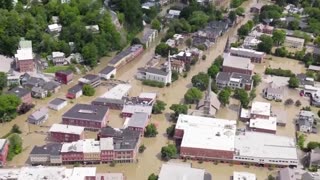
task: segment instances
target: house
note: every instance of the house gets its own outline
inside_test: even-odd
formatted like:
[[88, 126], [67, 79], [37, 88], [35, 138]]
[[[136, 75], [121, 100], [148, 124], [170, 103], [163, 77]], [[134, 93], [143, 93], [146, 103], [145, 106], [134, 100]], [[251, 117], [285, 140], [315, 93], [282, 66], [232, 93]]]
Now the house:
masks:
[[48, 32], [52, 34], [59, 34], [61, 32], [62, 28], [63, 27], [59, 24], [51, 24], [49, 25], [48, 26]]
[[7, 74], [7, 86], [10, 87], [12, 85], [21, 85], [20, 82], [20, 75], [16, 74], [17, 75], [13, 74]]
[[66, 61], [70, 64], [74, 62], [77, 63], [83, 63], [84, 61], [83, 56], [79, 53], [74, 53], [70, 54], [70, 56], [66, 58]]
[[124, 50], [118, 54], [112, 59], [109, 61], [108, 66], [110, 66], [114, 67], [118, 69], [125, 65], [126, 64], [133, 60], [142, 53], [144, 49], [142, 44], [135, 44]]
[[28, 121], [28, 122], [32, 124], [39, 125], [46, 121], [48, 118], [48, 109], [44, 107], [41, 108], [34, 112], [30, 115], [29, 114]]
[[270, 84], [269, 82], [268, 88], [267, 86], [264, 90], [263, 88], [263, 97], [269, 100], [282, 101], [284, 97], [284, 87], [282, 86], [278, 86], [271, 82]]
[[219, 72], [216, 77], [216, 85], [221, 89], [225, 87], [229, 87], [232, 89], [238, 89], [236, 88], [244, 89], [248, 91], [249, 91], [252, 89], [253, 85], [253, 81], [251, 75], [238, 73], [223, 72]]
[[65, 84], [69, 84], [73, 79], [73, 72], [70, 70], [60, 70], [62, 71], [57, 71], [55, 74], [55, 80], [60, 83]]
[[101, 81], [100, 76], [92, 74], [88, 74], [84, 76], [78, 80], [80, 85], [84, 85], [86, 84], [91, 86], [95, 88], [96, 87], [98, 87], [101, 83]]
[[116, 68], [111, 66], [107, 66], [107, 67], [100, 71], [99, 74], [100, 78], [107, 80], [110, 79], [114, 78], [116, 74]]
[[253, 4], [255, 5], [250, 8], [250, 12], [253, 13], [260, 14], [261, 10], [261, 8], [262, 8], [264, 4], [260, 3], [256, 3], [258, 4]]
[[211, 174], [207, 172], [203, 169], [199, 169], [195, 168], [192, 167], [191, 163], [181, 163], [167, 162], [169, 163], [162, 164], [160, 172], [158, 178], [158, 180], [167, 180], [171, 179], [180, 180], [181, 178], [187, 180], [212, 180], [212, 178]]
[[152, 111], [152, 105], [136, 104], [128, 103], [124, 105], [122, 110], [121, 115], [123, 117], [132, 117], [133, 114], [138, 112], [143, 113], [147, 113], [149, 117], [150, 115], [151, 117]]
[[199, 48], [201, 47], [205, 47], [203, 48], [208, 49], [215, 43], [211, 42], [210, 41], [210, 40], [205, 37], [204, 37], [197, 35], [198, 36], [193, 36], [192, 39], [192, 46], [195, 47]]
[[286, 36], [285, 40], [283, 45], [286, 47], [290, 48], [294, 48], [301, 49], [304, 47], [305, 40], [301, 38], [292, 37], [288, 36]]
[[252, 64], [250, 59], [248, 58], [241, 57], [228, 55], [225, 57], [224, 58], [222, 70], [224, 72], [228, 72], [232, 73], [232, 72], [244, 74], [252, 75], [254, 68], [254, 64]]
[[9, 141], [6, 139], [0, 139], [0, 167], [4, 167], [6, 165], [8, 152], [9, 146]]
[[151, 43], [155, 41], [155, 40], [158, 35], [158, 31], [154, 29], [145, 29], [143, 33], [143, 36], [141, 40], [141, 43], [145, 45], [146, 49], [147, 48], [151, 45]]
[[61, 87], [59, 83], [54, 81], [50, 81], [45, 83], [44, 84], [42, 87], [43, 89], [49, 93], [53, 94], [58, 92]]
[[311, 152], [309, 154], [309, 168], [316, 167], [318, 168], [320, 165], [320, 151], [319, 147], [316, 148], [311, 150]]
[[183, 35], [179, 34], [174, 34], [173, 37], [176, 44], [176, 45], [180, 45], [183, 44], [184, 40], [183, 42], [184, 38]]
[[263, 52], [259, 52], [254, 50], [242, 48], [237, 48], [231, 47], [230, 51], [230, 55], [235, 56], [243, 57], [246, 58], [250, 58], [251, 62], [254, 63], [262, 63], [265, 56], [265, 53]]
[[304, 173], [303, 173], [301, 177], [302, 177], [303, 180], [320, 180], [320, 172], [306, 172]]
[[65, 107], [66, 105], [67, 107], [67, 102], [65, 99], [57, 98], [53, 99], [55, 100], [50, 101], [48, 107], [51, 109], [58, 111]]
[[32, 72], [34, 69], [34, 60], [32, 48], [32, 41], [25, 40], [24, 38], [21, 38], [19, 44], [17, 51], [15, 55], [15, 59], [16, 69], [20, 71], [21, 72]]
[[85, 26], [86, 30], [87, 30], [92, 33], [95, 34], [99, 33], [100, 31], [100, 29], [98, 25], [88, 25], [90, 26]]
[[15, 95], [21, 99], [22, 103], [31, 104], [32, 102], [31, 91], [27, 89], [19, 87], [16, 87], [12, 89], [7, 93], [12, 94], [14, 94]]
[[272, 26], [262, 24], [258, 24], [255, 28], [256, 31], [266, 34], [270, 34], [271, 35], [273, 33], [274, 29], [274, 27]]
[[84, 138], [84, 127], [76, 126], [61, 124], [53, 124], [49, 130], [49, 135], [50, 141], [61, 142], [71, 142], [81, 140], [85, 139]]
[[185, 69], [185, 62], [180, 60], [176, 60], [174, 58], [171, 62], [171, 67], [172, 71], [177, 71], [175, 72], [182, 73]]
[[143, 136], [145, 129], [145, 128], [148, 124], [149, 120], [149, 114], [142, 112], [136, 112], [130, 117], [132, 118], [127, 118], [127, 119], [125, 123], [125, 127], [132, 130], [140, 132], [141, 136]]
[[170, 19], [179, 18], [181, 11], [179, 10], [170, 9], [167, 14], [166, 17], [168, 19]]
[[151, 8], [156, 6], [157, 5], [156, 2], [150, 2], [148, 1], [146, 2], [141, 5], [142, 9], [146, 9], [147, 10], [151, 9]]
[[240, 172], [234, 171], [233, 174], [233, 180], [257, 180], [256, 175], [252, 173], [244, 172]]
[[176, 47], [176, 43], [175, 40], [171, 39], [168, 39], [166, 42], [167, 45], [173, 48]]
[[85, 104], [76, 104], [70, 109], [65, 113], [63, 114], [62, 119], [62, 123], [64, 124], [71, 125], [80, 126], [84, 127], [89, 130], [97, 130], [101, 128], [102, 127], [106, 126], [108, 117], [109, 111], [108, 107]]
[[62, 145], [63, 144], [57, 143], [48, 143], [48, 144], [40, 146], [37, 146], [37, 145], [33, 147], [29, 155], [29, 158], [31, 165], [61, 165], [62, 163], [62, 159], [60, 153]]
[[119, 84], [117, 85], [90, 103], [94, 105], [106, 106], [111, 109], [122, 109], [126, 101], [126, 97], [127, 97], [132, 86], [129, 84]]
[[34, 77], [30, 77], [30, 75], [26, 74], [28, 75], [23, 75], [21, 80], [22, 84], [23, 87], [27, 89], [32, 89], [34, 87], [41, 87], [45, 84], [45, 80], [41, 78]]
[[67, 93], [66, 97], [70, 99], [75, 99], [81, 96], [82, 96], [82, 85], [77, 84], [72, 87], [68, 89], [68, 93]]
[[306, 133], [309, 133], [314, 132], [313, 128], [314, 126], [315, 116], [313, 112], [309, 111], [306, 111], [302, 110], [299, 112], [299, 116], [297, 122], [298, 127], [299, 131]]
[[49, 92], [41, 87], [35, 87], [37, 86], [33, 87], [32, 86], [31, 93], [32, 97], [36, 98], [40, 98], [41, 99], [47, 97], [48, 93]]
[[253, 36], [246, 36], [243, 43], [243, 47], [246, 49], [253, 49], [257, 48], [257, 45], [262, 41], [257, 38]]
[[52, 61], [54, 65], [63, 65], [67, 63], [65, 58], [65, 54], [62, 52], [52, 52]]

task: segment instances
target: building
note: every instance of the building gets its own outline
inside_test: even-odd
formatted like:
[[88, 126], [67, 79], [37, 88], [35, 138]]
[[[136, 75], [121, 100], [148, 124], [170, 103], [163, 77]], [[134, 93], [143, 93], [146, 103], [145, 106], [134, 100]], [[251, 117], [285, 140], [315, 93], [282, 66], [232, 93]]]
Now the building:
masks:
[[85, 127], [87, 129], [93, 130], [97, 130], [107, 125], [107, 122], [109, 111], [108, 107], [85, 104], [76, 104], [70, 109], [65, 113], [63, 114], [62, 119], [62, 123], [68, 125], [72, 125]]
[[250, 119], [249, 126], [249, 127], [251, 131], [267, 133], [276, 134], [277, 124], [277, 118], [275, 117], [271, 117], [268, 119], [262, 119], [258, 118], [254, 119]]
[[69, 84], [73, 79], [73, 72], [71, 70], [67, 70], [63, 71], [64, 70], [60, 71], [57, 71], [55, 74], [55, 80], [60, 83], [65, 84]]
[[96, 175], [95, 180], [124, 180], [126, 179], [123, 173], [100, 173]]
[[303, 173], [301, 177], [302, 177], [303, 180], [320, 180], [320, 172], [306, 172], [304, 173]]
[[111, 66], [107, 66], [107, 67], [100, 71], [99, 74], [100, 78], [107, 80], [110, 79], [114, 78], [116, 75], [116, 68]]
[[149, 122], [149, 114], [141, 112], [135, 112], [129, 119], [128, 117], [125, 123], [125, 127], [132, 130], [140, 132], [141, 136], [143, 136], [145, 129]]
[[48, 118], [48, 109], [44, 107], [41, 108], [34, 112], [30, 115], [29, 114], [28, 121], [29, 123], [39, 125], [46, 121]]
[[286, 47], [290, 48], [294, 48], [301, 49], [305, 46], [304, 45], [305, 40], [303, 39], [294, 37], [286, 36], [285, 40], [283, 45]]
[[49, 33], [55, 34], [59, 34], [61, 32], [62, 28], [63, 27], [59, 24], [50, 24], [49, 26], [48, 24], [48, 29]]
[[272, 35], [273, 31], [274, 31], [274, 27], [272, 26], [267, 25], [263, 24], [258, 24], [254, 29], [259, 32], [262, 33]]
[[62, 159], [60, 153], [62, 145], [63, 144], [57, 143], [48, 143], [48, 144], [41, 146], [34, 146], [29, 155], [29, 158], [31, 165], [61, 165], [62, 163]]
[[43, 89], [49, 93], [53, 94], [58, 92], [60, 88], [61, 88], [60, 83], [53, 81], [49, 81], [45, 83], [44, 84], [42, 87]]
[[158, 31], [155, 29], [150, 29], [146, 28], [148, 29], [144, 29], [143, 36], [141, 40], [141, 43], [145, 45], [146, 49], [147, 48], [151, 45], [151, 43], [155, 41], [155, 40], [158, 35]]
[[65, 99], [57, 98], [53, 99], [55, 100], [50, 101], [48, 107], [53, 110], [59, 111], [60, 110], [66, 106], [67, 106], [67, 102]]
[[158, 178], [158, 180], [212, 180], [211, 174], [207, 172], [203, 169], [200, 169], [192, 168], [191, 163], [179, 163], [167, 162], [169, 163], [162, 164], [160, 172]]
[[65, 54], [62, 52], [52, 52], [52, 61], [54, 65], [63, 65], [67, 63], [65, 58]]
[[157, 97], [157, 93], [149, 92], [141, 92], [137, 98], [139, 103], [147, 104], [149, 105], [153, 105], [155, 102]]
[[306, 74], [302, 74], [301, 72], [301, 74], [297, 74], [297, 76], [296, 76], [299, 80], [299, 87], [302, 87], [302, 89], [305, 85], [314, 86], [314, 79], [306, 76]]
[[230, 52], [231, 55], [233, 56], [237, 56], [251, 59], [251, 62], [256, 63], [262, 63], [265, 56], [265, 53], [263, 52], [259, 52], [254, 50], [242, 48], [237, 48], [231, 47]]
[[269, 83], [268, 87], [264, 88], [262, 94], [263, 92], [263, 97], [269, 100], [282, 101], [284, 97], [284, 87], [282, 86], [278, 86], [271, 82], [272, 83]]
[[269, 118], [271, 115], [271, 104], [266, 102], [253, 101], [251, 106], [250, 117], [253, 119], [259, 118], [262, 119], [269, 119]]
[[254, 64], [252, 64], [250, 59], [248, 58], [241, 57], [228, 55], [229, 56], [224, 57], [223, 65], [222, 70], [224, 72], [228, 72], [232, 73], [232, 72], [244, 74], [252, 75], [254, 68]]
[[302, 132], [307, 133], [316, 132], [316, 128], [312, 128], [314, 127], [315, 116], [313, 112], [309, 111], [301, 110], [299, 113], [298, 119], [296, 124], [298, 125], [298, 130]]
[[9, 143], [7, 139], [0, 139], [0, 167], [2, 167], [6, 165], [8, 152], [9, 147]]
[[14, 59], [12, 57], [8, 57], [3, 55], [0, 55], [0, 61], [1, 63], [0, 72], [7, 73], [5, 74], [9, 73], [10, 69], [11, 70]]
[[314, 167], [319, 168], [320, 164], [320, 150], [317, 146], [317, 148], [311, 150], [311, 152], [309, 154], [309, 168], [313, 168]]
[[88, 74], [84, 76], [78, 80], [80, 85], [89, 85], [95, 88], [96, 87], [97, 87], [101, 84], [101, 80], [99, 76], [97, 75], [92, 74]]
[[266, 133], [252, 132], [239, 133], [239, 134], [235, 136], [235, 141], [234, 145], [235, 149], [235, 153], [232, 159], [239, 164], [253, 164], [261, 166], [275, 165], [279, 167], [293, 166], [297, 166], [299, 162], [297, 155], [296, 143], [293, 138]]
[[42, 99], [46, 97], [47, 97], [48, 93], [49, 92], [41, 87], [32, 87], [31, 92], [31, 96], [35, 98], [38, 98]]
[[31, 92], [30, 90], [19, 87], [16, 87], [12, 89], [7, 93], [12, 94], [16, 95], [19, 98], [21, 99], [22, 103], [31, 104], [32, 102]]
[[234, 147], [234, 143], [236, 128], [236, 121], [232, 120], [228, 120], [212, 118], [197, 116], [193, 116], [180, 114], [176, 125], [174, 137], [178, 140], [182, 140], [180, 148], [180, 157], [190, 159], [212, 160], [216, 159], [231, 160], [233, 159]]
[[123, 107], [121, 114], [122, 117], [133, 117], [131, 116], [135, 113], [145, 113], [149, 115], [147, 116], [151, 116], [152, 112], [152, 105], [137, 104], [133, 104], [129, 103], [131, 104], [125, 104]]
[[238, 73], [230, 72], [219, 72], [216, 77], [216, 85], [221, 89], [226, 87], [230, 87], [232, 89], [244, 89], [248, 91], [249, 91], [252, 89], [253, 85], [253, 81], [251, 75]]
[[250, 12], [253, 13], [260, 14], [261, 9], [264, 4], [260, 3], [258, 3], [256, 4], [250, 8]]
[[253, 49], [257, 48], [257, 45], [262, 41], [260, 40], [254, 36], [246, 36], [243, 43], [243, 47], [247, 49]]
[[20, 71], [21, 72], [32, 72], [34, 69], [34, 60], [32, 48], [32, 41], [25, 40], [24, 38], [21, 38], [19, 44], [19, 46], [15, 55], [15, 57], [16, 69]]
[[118, 69], [125, 65], [126, 64], [133, 60], [142, 53], [144, 49], [142, 44], [135, 44], [116, 55], [114, 58], [109, 61], [108, 66], [110, 66], [114, 67]]
[[309, 65], [308, 69], [309, 71], [320, 72], [320, 66], [310, 65]]
[[84, 127], [74, 126], [70, 125], [58, 124], [53, 124], [49, 130], [49, 134], [50, 138], [51, 141], [60, 142], [71, 142], [80, 140], [84, 139]]
[[256, 175], [252, 173], [244, 172], [240, 172], [234, 171], [233, 174], [233, 180], [257, 180]]
[[98, 25], [88, 25], [90, 26], [85, 26], [86, 30], [94, 34], [96, 34], [100, 32], [100, 29]]
[[183, 73], [185, 69], [185, 62], [180, 60], [176, 60], [174, 58], [171, 62], [171, 65], [172, 71], [175, 71], [179, 73]]
[[181, 11], [180, 10], [176, 10], [170, 9], [167, 14], [166, 17], [168, 19], [170, 19], [179, 18]]
[[277, 180], [301, 180], [301, 173], [296, 170], [298, 169], [294, 169], [287, 167], [285, 168], [281, 168], [278, 173], [277, 176]]
[[83, 92], [82, 89], [82, 85], [77, 84], [72, 87], [68, 89], [68, 93], [67, 93], [66, 97], [70, 99], [75, 99], [81, 96], [82, 96]]
[[132, 86], [129, 84], [119, 84], [117, 85], [102, 95], [91, 102], [91, 104], [96, 105], [106, 106], [111, 109], [122, 109], [126, 101], [126, 97], [127, 97]]

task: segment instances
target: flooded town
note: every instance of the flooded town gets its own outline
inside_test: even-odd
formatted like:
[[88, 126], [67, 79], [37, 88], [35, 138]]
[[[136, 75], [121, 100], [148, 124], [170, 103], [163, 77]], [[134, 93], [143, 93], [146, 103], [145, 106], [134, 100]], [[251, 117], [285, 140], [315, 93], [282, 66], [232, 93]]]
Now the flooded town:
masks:
[[317, 14], [320, 7], [317, 3], [284, 1], [254, 0], [122, 0], [91, 1], [87, 0], [55, 0], [49, 1], [21, 0], [0, 4], [0, 21], [3, 25], [0, 34], [0, 179], [33, 180], [85, 180], [214, 180], [317, 180], [320, 176], [320, 135], [319, 130], [320, 108], [320, 38], [316, 24], [320, 19]]

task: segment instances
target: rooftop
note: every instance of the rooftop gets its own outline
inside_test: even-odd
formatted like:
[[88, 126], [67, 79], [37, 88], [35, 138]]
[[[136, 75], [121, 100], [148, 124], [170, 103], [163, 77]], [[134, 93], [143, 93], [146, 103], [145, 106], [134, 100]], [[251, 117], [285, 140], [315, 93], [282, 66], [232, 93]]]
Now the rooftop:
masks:
[[66, 100], [61, 98], [57, 98], [53, 99], [53, 100], [49, 102], [49, 104], [54, 105], [59, 105], [65, 102], [66, 102]]
[[149, 41], [150, 36], [153, 36], [151, 35], [157, 31], [158, 30], [146, 28], [143, 32], [143, 36], [141, 40], [141, 41], [143, 44]]
[[22, 97], [32, 92], [30, 90], [18, 87], [16, 87], [12, 89], [8, 92], [11, 94], [15, 94], [16, 96], [21, 98]]
[[96, 175], [96, 180], [125, 180], [125, 177], [123, 173], [100, 173]]
[[7, 142], [7, 140], [5, 139], [0, 139], [0, 150], [1, 152], [4, 146]]
[[64, 113], [62, 117], [65, 118], [70, 118], [87, 120], [100, 121], [102, 121], [108, 111], [108, 108], [105, 106], [100, 106], [85, 104], [77, 104], [75, 105], [65, 113]]
[[109, 64], [114, 65], [115, 65], [125, 57], [141, 49], [142, 48], [144, 47], [140, 44], [136, 44], [134, 45], [133, 45], [130, 47], [122, 51], [118, 54], [112, 59], [110, 60]]
[[73, 74], [74, 73], [70, 70], [61, 70], [56, 72], [57, 73], [67, 75]]
[[84, 127], [76, 126], [61, 124], [53, 124], [50, 129], [49, 132], [57, 132], [71, 134], [75, 134], [79, 135], [83, 133], [84, 129]]
[[231, 81], [238, 81], [236, 82], [240, 81], [244, 84], [246, 83], [250, 83], [252, 82], [252, 78], [251, 75], [239, 73], [231, 72], [233, 73], [229, 72], [219, 72], [216, 77], [216, 80], [228, 82]]
[[121, 100], [125, 95], [126, 97], [132, 87], [130, 84], [119, 84], [117, 85], [105, 93], [101, 96], [99, 97], [101, 98], [112, 99], [116, 99]]
[[252, 104], [251, 110], [251, 114], [254, 114], [266, 116], [270, 116], [271, 114], [271, 104], [266, 102], [264, 102], [254, 101]]
[[230, 151], [234, 151], [234, 141], [236, 129], [236, 121], [232, 120], [228, 120], [222, 119], [212, 118], [197, 116], [186, 115], [180, 114], [176, 125], [176, 129], [184, 130], [184, 135], [182, 140], [181, 147], [193, 147], [207, 149], [212, 149]]
[[152, 111], [152, 106], [147, 105], [133, 104], [126, 104], [123, 106], [122, 113], [128, 113], [132, 114], [137, 112], [141, 112], [146, 113], [149, 115], [151, 115]]
[[236, 68], [248, 70], [253, 70], [254, 68], [254, 64], [252, 64], [250, 59], [248, 58], [241, 57], [228, 55], [229, 56], [224, 57], [223, 66], [231, 67]]
[[234, 171], [233, 174], [233, 180], [256, 180], [256, 175], [252, 173], [244, 172], [240, 172]]
[[153, 74], [155, 74], [163, 76], [166, 76], [170, 73], [166, 71], [161, 69], [151, 67], [147, 67], [149, 68], [145, 69], [145, 72]]
[[66, 55], [62, 52], [52, 52], [52, 58], [58, 58], [63, 57]]
[[60, 143], [48, 143], [48, 144], [41, 146], [37, 146], [37, 145], [33, 147], [32, 152], [31, 150], [30, 155], [41, 155], [45, 154], [54, 155], [59, 155], [62, 147], [62, 144]]
[[100, 79], [101, 78], [97, 75], [92, 74], [88, 74], [79, 79], [79, 82], [86, 83], [84, 84], [90, 83], [94, 81], [96, 81]]
[[310, 65], [308, 68], [308, 70], [319, 71], [320, 71], [320, 66]]
[[138, 97], [142, 99], [156, 99], [157, 93], [145, 92], [141, 92], [143, 93], [140, 93]]
[[48, 114], [48, 109], [44, 107], [41, 108], [34, 112], [29, 116], [29, 118], [40, 119], [44, 116]]
[[287, 35], [285, 40], [288, 41], [292, 41], [302, 43], [306, 42], [305, 41], [304, 39], [295, 37], [288, 36]]
[[132, 149], [136, 148], [137, 145], [140, 138], [140, 132], [136, 131], [126, 128], [127, 129], [122, 129], [114, 128], [107, 126], [108, 127], [101, 128], [100, 135], [102, 137], [109, 137], [113, 138], [114, 149], [116, 150], [127, 149]]
[[114, 144], [113, 138], [111, 137], [107, 137], [109, 138], [101, 138], [100, 141], [100, 149], [103, 150], [113, 150], [114, 148], [113, 144]]
[[163, 163], [160, 171], [158, 180], [206, 180], [205, 177], [205, 170], [201, 169], [192, 168], [190, 163], [169, 163], [171, 162], [164, 164]]
[[131, 117], [129, 121], [127, 126], [130, 127], [132, 127], [145, 128], [145, 127], [148, 123], [149, 119], [149, 114], [141, 112], [135, 112]]
[[266, 54], [264, 52], [260, 52], [250, 49], [241, 48], [237, 48], [231, 47], [230, 52], [233, 53], [234, 53], [241, 56], [254, 57], [262, 57]]
[[236, 135], [235, 140], [235, 147], [237, 155], [242, 156], [251, 157], [270, 158], [274, 158], [294, 160], [298, 160], [297, 153], [296, 144], [293, 138], [271, 134], [266, 133], [250, 132], [246, 132], [242, 134]]
[[115, 68], [116, 67], [108, 66], [106, 67], [99, 72], [101, 74], [108, 74], [114, 70]]
[[13, 62], [13, 59], [9, 57], [2, 55], [0, 55], [0, 60], [1, 64], [0, 68], [0, 72], [8, 73], [10, 71], [12, 62]]
[[96, 139], [83, 139], [85, 140], [80, 140], [73, 142], [67, 143], [63, 143], [62, 147], [61, 152], [75, 152], [92, 153], [100, 153], [100, 142], [95, 140]]
[[276, 131], [277, 127], [277, 118], [275, 117], [271, 117], [268, 119], [262, 119], [258, 118], [254, 119], [250, 119], [250, 125], [249, 123], [250, 128], [253, 128], [262, 129]]
[[76, 93], [80, 91], [82, 91], [82, 85], [77, 84], [68, 89], [68, 92], [71, 93]]

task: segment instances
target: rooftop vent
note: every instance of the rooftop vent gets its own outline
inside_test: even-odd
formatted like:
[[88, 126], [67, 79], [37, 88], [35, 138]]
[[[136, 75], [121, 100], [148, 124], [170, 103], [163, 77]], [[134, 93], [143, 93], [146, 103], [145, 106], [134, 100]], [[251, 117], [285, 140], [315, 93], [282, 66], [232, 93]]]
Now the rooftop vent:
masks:
[[90, 110], [81, 109], [77, 112], [81, 113], [90, 114], [96, 113], [94, 111]]

